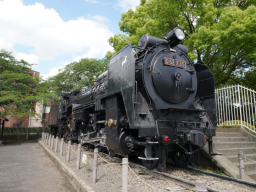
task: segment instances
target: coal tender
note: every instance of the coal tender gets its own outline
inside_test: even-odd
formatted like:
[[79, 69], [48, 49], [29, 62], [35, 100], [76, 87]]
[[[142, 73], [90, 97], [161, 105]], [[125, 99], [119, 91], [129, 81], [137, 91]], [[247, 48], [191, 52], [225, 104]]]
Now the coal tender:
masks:
[[189, 163], [191, 155], [204, 147], [208, 141], [209, 147], [209, 153], [212, 154], [212, 138], [215, 134], [217, 126], [213, 75], [209, 69], [203, 62], [193, 63], [188, 56], [188, 48], [179, 43], [185, 39], [185, 32], [177, 26], [163, 40], [146, 34], [142, 36], [136, 48], [129, 44], [112, 57], [108, 65], [108, 70], [95, 79], [95, 84], [87, 90], [73, 92], [63, 97], [60, 106], [56, 131], [67, 140], [76, 141], [85, 145], [89, 144], [107, 149], [111, 157], [117, 153], [137, 156], [147, 168], [156, 168], [160, 171], [166, 170], [166, 158], [170, 157], [175, 164], [182, 167]]

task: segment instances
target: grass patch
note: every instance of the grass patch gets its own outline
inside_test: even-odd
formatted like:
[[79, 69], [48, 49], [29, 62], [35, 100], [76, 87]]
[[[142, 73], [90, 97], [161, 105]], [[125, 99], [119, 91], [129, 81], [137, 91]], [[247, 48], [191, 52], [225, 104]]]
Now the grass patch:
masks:
[[[238, 124], [241, 124], [241, 120], [233, 120], [233, 121], [227, 121], [223, 123], [216, 128], [221, 129], [221, 128], [241, 128], [241, 125], [238, 125]], [[243, 126], [246, 131], [248, 131], [250, 133], [256, 136], [256, 133], [253, 132], [253, 131], [250, 130], [251, 128], [252, 130], [256, 130], [256, 128], [252, 125], [244, 121], [242, 121], [243, 125], [245, 125], [246, 127]], [[232, 126], [227, 124], [235, 124], [235, 125], [232, 125]], [[249, 130], [248, 128], [250, 128]], [[248, 128], [245, 128], [248, 127]]]
[[[212, 173], [216, 173], [221, 175], [225, 175], [222, 170], [217, 167], [213, 167], [205, 165], [199, 165], [201, 166], [194, 165], [193, 168], [196, 169]], [[191, 168], [193, 167], [191, 166], [190, 166]]]
[[[226, 121], [218, 126], [217, 128], [241, 128], [241, 120], [235, 120], [231, 121]], [[248, 123], [243, 121], [242, 121], [243, 124]]]
[[227, 125], [221, 125], [217, 126], [218, 130], [220, 128], [237, 128], [238, 129], [242, 127], [239, 125], [233, 125], [235, 126]]

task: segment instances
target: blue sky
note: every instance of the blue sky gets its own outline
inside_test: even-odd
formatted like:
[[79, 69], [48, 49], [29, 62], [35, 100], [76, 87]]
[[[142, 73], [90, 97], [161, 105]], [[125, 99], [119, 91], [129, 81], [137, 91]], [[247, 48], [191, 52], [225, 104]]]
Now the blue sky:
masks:
[[23, 59], [34, 64], [33, 70], [39, 71], [44, 78], [57, 74], [58, 70], [62, 68], [67, 64], [85, 57], [94, 58], [102, 58], [108, 50], [112, 50], [107, 41], [109, 37], [120, 32], [118, 24], [121, 18], [121, 14], [125, 12], [130, 8], [134, 9], [140, 2], [140, 0], [51, 0], [0, 0], [0, 49], [5, 49], [12, 52], [17, 59]]

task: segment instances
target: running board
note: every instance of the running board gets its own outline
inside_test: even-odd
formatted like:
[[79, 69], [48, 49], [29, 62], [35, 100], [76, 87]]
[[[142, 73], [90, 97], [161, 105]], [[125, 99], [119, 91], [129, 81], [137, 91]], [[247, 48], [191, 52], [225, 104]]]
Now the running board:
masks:
[[138, 157], [138, 159], [147, 160], [158, 160], [160, 158], [150, 158]]
[[103, 138], [101, 137], [99, 138], [95, 138], [86, 140], [82, 140], [83, 143], [91, 143], [95, 142], [102, 141]]

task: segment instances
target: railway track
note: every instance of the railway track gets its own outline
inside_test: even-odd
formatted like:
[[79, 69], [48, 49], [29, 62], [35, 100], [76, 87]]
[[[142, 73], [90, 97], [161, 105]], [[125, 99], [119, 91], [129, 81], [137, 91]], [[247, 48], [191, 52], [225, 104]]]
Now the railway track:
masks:
[[[190, 181], [179, 177], [174, 176], [164, 172], [159, 172], [155, 170], [148, 169], [134, 161], [129, 161], [129, 166], [132, 168], [137, 168], [141, 170], [143, 172], [149, 175], [153, 175], [153, 176], [162, 178], [163, 179], [171, 181], [177, 185], [182, 187], [188, 190], [194, 190], [195, 188], [195, 182]], [[119, 154], [117, 157], [113, 158], [108, 155], [109, 154], [103, 153], [102, 152], [99, 154], [109, 161], [117, 163], [121, 163], [121, 157]], [[210, 192], [221, 192], [218, 190], [207, 187], [207, 191]], [[86, 148], [82, 148], [85, 150], [86, 150]]]
[[[141, 164], [137, 162], [139, 161], [129, 160], [129, 166], [133, 168], [137, 168], [141, 170], [143, 172], [147, 174], [162, 178], [163, 179], [169, 180], [180, 186], [181, 186], [189, 190], [191, 190], [195, 188], [195, 182], [179, 177], [170, 174], [165, 172], [159, 172], [154, 169], [148, 169], [141, 165]], [[217, 174], [191, 168], [180, 168], [188, 171], [195, 172], [209, 176], [210, 176], [221, 179], [222, 180], [230, 182], [241, 187], [247, 187], [252, 188], [256, 190], [256, 183], [253, 183], [234, 178]], [[104, 153], [99, 153], [105, 158], [112, 162], [117, 162], [121, 163], [121, 160], [122, 156], [120, 155], [114, 158], [110, 157], [108, 154]], [[221, 190], [212, 189], [214, 188], [207, 187], [207, 191], [212, 192], [218, 192]], [[166, 166], [175, 167], [174, 165], [168, 162]]]

